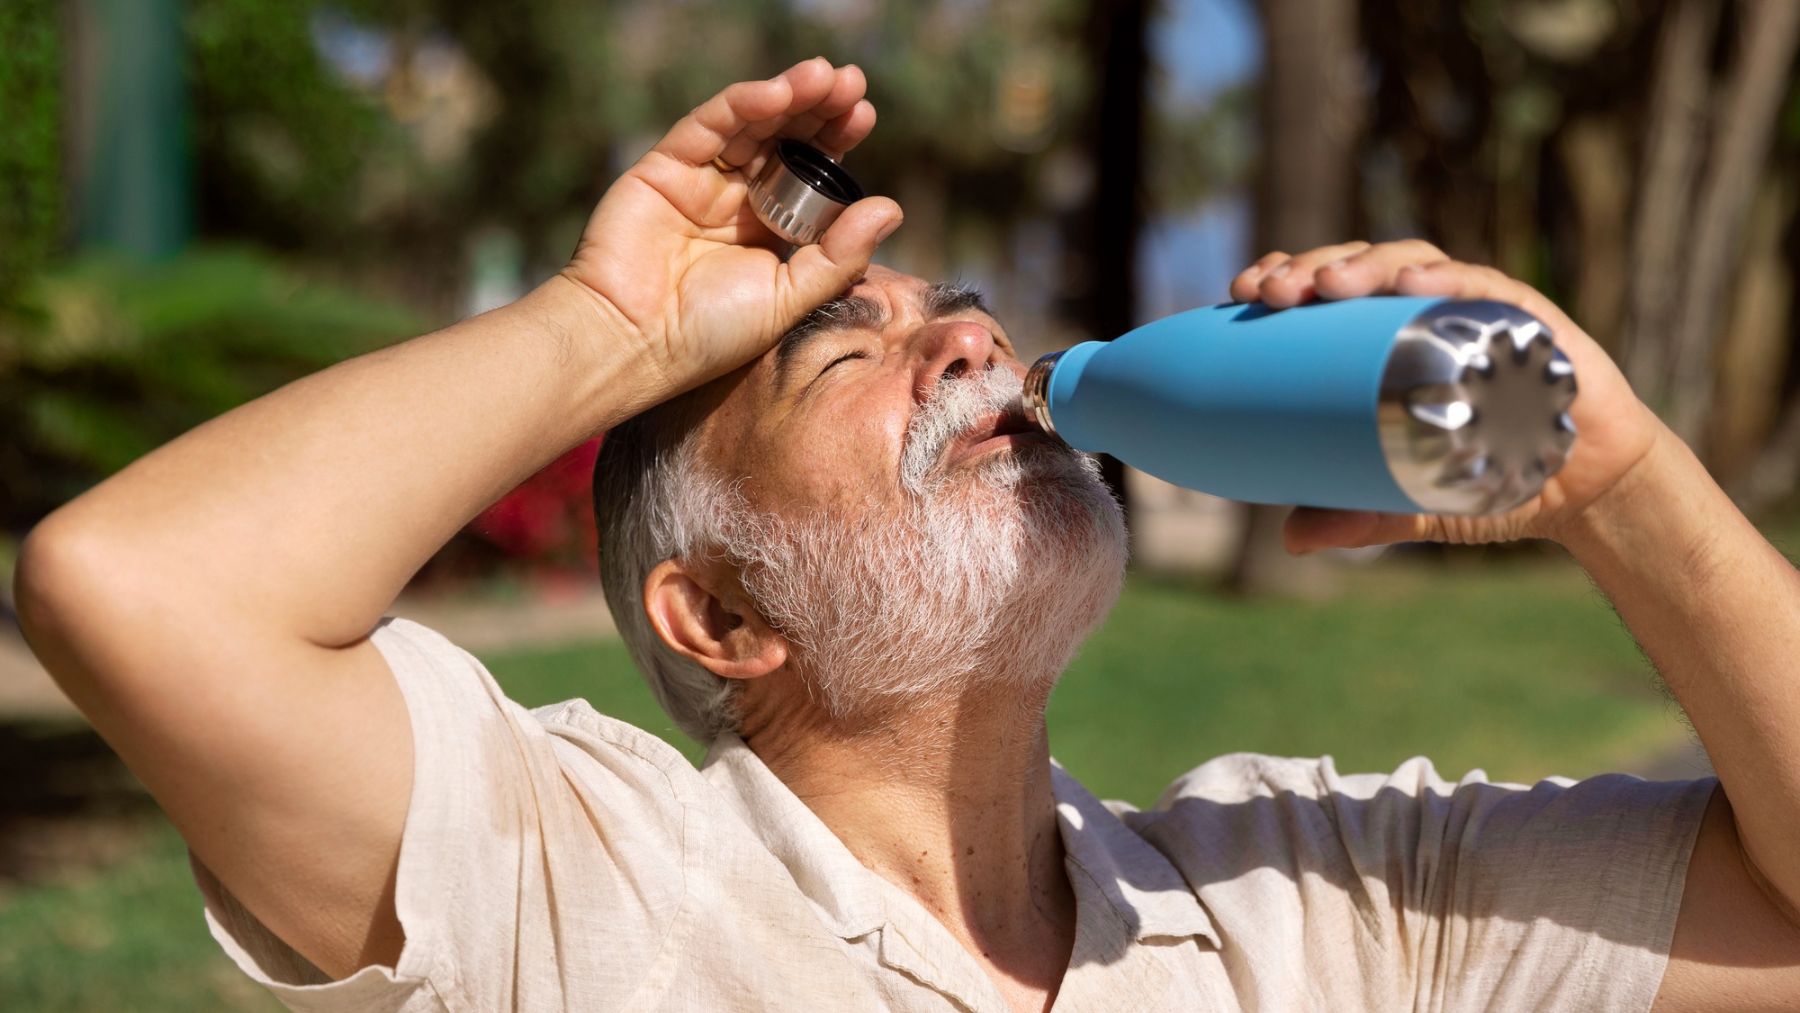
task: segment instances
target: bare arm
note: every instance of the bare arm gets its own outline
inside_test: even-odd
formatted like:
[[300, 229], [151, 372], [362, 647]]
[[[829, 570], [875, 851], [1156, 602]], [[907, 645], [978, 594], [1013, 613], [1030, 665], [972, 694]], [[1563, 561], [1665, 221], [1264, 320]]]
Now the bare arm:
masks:
[[780, 131], [840, 152], [860, 141], [874, 123], [860, 72], [812, 60], [768, 81], [736, 84], [693, 112], [606, 193], [568, 269], [514, 305], [312, 375], [199, 427], [126, 469], [46, 519], [27, 539], [17, 575], [19, 607], [29, 641], [53, 675], [158, 799], [197, 855], [270, 928], [330, 974], [395, 959], [402, 941], [392, 902], [395, 863], [411, 785], [411, 729], [397, 687], [367, 635], [417, 568], [480, 509], [562, 452], [646, 406], [735, 367], [767, 348], [790, 322], [851, 283], [899, 214], [892, 202], [875, 197], [846, 212], [822, 241], [784, 263], [758, 245], [772, 238], [745, 212], [743, 176], [713, 168], [715, 155], [754, 172], [762, 140]]
[[[576, 340], [595, 307], [569, 280], [558, 280], [513, 306], [323, 371], [201, 426], [138, 462], [46, 520], [29, 538], [20, 571], [20, 606], [28, 638], [48, 668], [164, 807], [203, 862], [276, 932], [329, 970], [394, 959], [401, 942], [388, 891], [411, 782], [409, 723], [396, 686], [366, 635], [412, 572], [476, 510], [624, 407], [603, 388], [642, 386], [631, 357], [594, 365]], [[351, 904], [321, 905], [321, 897], [355, 898]]]
[[1800, 994], [1800, 772], [1800, 574], [1737, 510], [1684, 444], [1665, 428], [1655, 448], [1633, 472], [1568, 528], [1562, 540], [1610, 599], [1688, 714], [1721, 781], [1694, 849], [1672, 952], [1657, 1010], [1749, 1008], [1794, 1001]]
[[1467, 543], [1540, 537], [1563, 543], [1608, 595], [1691, 719], [1718, 773], [1721, 787], [1708, 808], [1693, 850], [1672, 949], [1656, 1007], [1660, 1010], [1790, 1008], [1800, 994], [1800, 575], [1739, 512], [1684, 444], [1636, 398], [1615, 366], [1584, 331], [1539, 293], [1489, 268], [1452, 262], [1428, 243], [1406, 242], [1371, 247], [1366, 242], [1265, 258], [1233, 281], [1233, 297], [1286, 306], [1312, 298], [1346, 298], [1380, 292], [1510, 301], [1546, 321], [1575, 366], [1582, 388], [1571, 410], [1581, 434], [1572, 456], [1539, 497], [1508, 514], [1490, 519], [1297, 510], [1285, 531], [1289, 546], [1297, 551], [1425, 539]]

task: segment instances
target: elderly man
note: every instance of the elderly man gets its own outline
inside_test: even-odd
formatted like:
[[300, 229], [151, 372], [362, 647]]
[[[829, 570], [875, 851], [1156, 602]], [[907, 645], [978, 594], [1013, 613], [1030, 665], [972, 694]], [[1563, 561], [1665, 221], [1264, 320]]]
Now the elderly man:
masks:
[[[815, 59], [766, 81], [736, 84], [696, 109], [607, 192], [567, 270], [516, 304], [313, 375], [194, 430], [57, 512], [27, 540], [18, 597], [32, 647], [161, 803], [189, 843], [214, 935], [243, 968], [296, 1009], [1533, 1009], [1752, 1008], [1800, 1004], [1800, 583], [1576, 326], [1527, 287], [1415, 243], [1268, 256], [1233, 282], [1233, 297], [1277, 306], [1386, 291], [1510, 299], [1549, 319], [1583, 375], [1578, 453], [1540, 498], [1503, 519], [1453, 520], [1300, 512], [1287, 533], [1296, 550], [1406, 539], [1557, 538], [1611, 596], [1694, 720], [1720, 778], [1652, 784], [1621, 775], [1524, 787], [1443, 781], [1421, 760], [1384, 775], [1339, 775], [1328, 761], [1225, 755], [1180, 777], [1150, 812], [1097, 801], [1051, 761], [1042, 714], [1057, 674], [1115, 597], [1124, 559], [1121, 520], [1088, 461], [1017, 423], [1021, 361], [975, 293], [866, 267], [901, 212], [881, 197], [853, 205], [820, 241], [781, 262], [744, 204], [745, 184], [777, 134], [846, 152], [873, 128], [860, 71]], [[664, 743], [575, 701], [531, 712], [505, 699], [481, 664], [425, 628], [382, 616], [408, 577], [479, 509], [564, 450], [610, 430], [598, 476], [604, 582], [624, 636], [671, 716], [713, 745], [700, 771]]]

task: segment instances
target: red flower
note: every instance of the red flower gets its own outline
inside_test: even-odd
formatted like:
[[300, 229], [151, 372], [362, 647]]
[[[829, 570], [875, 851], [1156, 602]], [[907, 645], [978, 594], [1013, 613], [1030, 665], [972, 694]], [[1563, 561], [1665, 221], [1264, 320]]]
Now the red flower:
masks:
[[597, 537], [592, 508], [591, 479], [601, 440], [597, 437], [571, 449], [483, 511], [470, 525], [471, 532], [499, 548], [507, 556], [538, 565], [591, 568], [597, 552]]

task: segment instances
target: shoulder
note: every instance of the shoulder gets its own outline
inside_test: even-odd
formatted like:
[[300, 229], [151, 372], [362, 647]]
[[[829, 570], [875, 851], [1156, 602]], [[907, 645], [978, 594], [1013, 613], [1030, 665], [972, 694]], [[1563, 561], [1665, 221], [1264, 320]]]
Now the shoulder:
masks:
[[1549, 992], [1568, 999], [1569, 1008], [1614, 1008], [1622, 994], [1649, 1002], [1640, 984], [1660, 975], [1692, 839], [1715, 781], [1651, 782], [1623, 774], [1544, 779], [1530, 785], [1490, 781], [1478, 768], [1452, 782], [1421, 756], [1381, 773], [1341, 774], [1330, 757], [1295, 758], [1239, 753], [1217, 757], [1176, 778], [1151, 810], [1122, 817], [1176, 865], [1212, 915], [1219, 931], [1247, 954], [1234, 974], [1245, 981], [1331, 978], [1361, 984], [1373, 1007], [1392, 1006], [1408, 995], [1443, 995], [1452, 1007], [1535, 1008]]
[[1335, 795], [1362, 800], [1373, 799], [1385, 791], [1412, 797], [1430, 793], [1447, 793], [1461, 784], [1488, 784], [1485, 773], [1479, 769], [1471, 771], [1455, 784], [1442, 777], [1428, 758], [1419, 755], [1405, 760], [1390, 772], [1341, 774], [1332, 756], [1290, 757], [1242, 752], [1219, 755], [1179, 776], [1163, 791], [1153, 810], [1175, 809], [1183, 799], [1206, 799], [1226, 803], [1262, 798], [1290, 797], [1297, 800], [1324, 801]]
[[1328, 829], [1342, 841], [1348, 832], [1382, 838], [1399, 829], [1412, 834], [1451, 831], [1467, 840], [1479, 833], [1490, 840], [1507, 836], [1502, 832], [1559, 825], [1597, 827], [1655, 820], [1675, 810], [1694, 817], [1710, 791], [1708, 782], [1654, 782], [1617, 772], [1584, 778], [1546, 777], [1530, 785], [1492, 780], [1478, 767], [1453, 780], [1441, 774], [1427, 757], [1415, 756], [1384, 772], [1341, 773], [1331, 755], [1303, 758], [1233, 752], [1210, 760], [1176, 778], [1140, 820], [1195, 829], [1202, 824], [1267, 824], [1284, 836], [1316, 834]]
[[1530, 785], [1490, 781], [1480, 768], [1449, 781], [1424, 757], [1412, 757], [1388, 772], [1341, 774], [1331, 757], [1295, 758], [1239, 753], [1219, 756], [1175, 779], [1150, 811], [1125, 816], [1132, 826], [1185, 867], [1209, 869], [1213, 875], [1241, 872], [1243, 863], [1297, 877], [1310, 872], [1353, 887], [1381, 880], [1409, 895], [1479, 882], [1481, 890], [1514, 890], [1526, 878], [1547, 894], [1579, 887], [1586, 898], [1595, 877], [1610, 878], [1614, 867], [1673, 867], [1683, 860], [1715, 781], [1657, 782], [1612, 772], [1580, 780], [1552, 776]]
[[1479, 768], [1452, 782], [1440, 774], [1429, 759], [1416, 755], [1386, 772], [1343, 774], [1331, 756], [1299, 758], [1235, 752], [1214, 758], [1175, 779], [1150, 810], [1127, 818], [1133, 827], [1184, 866], [1202, 866], [1220, 875], [1219, 863], [1253, 863], [1254, 867], [1279, 870], [1293, 877], [1322, 873], [1328, 881], [1353, 885], [1373, 871], [1430, 865], [1432, 855], [1446, 847], [1495, 846], [1511, 836], [1498, 831], [1503, 824], [1516, 825], [1557, 800], [1574, 781], [1553, 777], [1533, 786], [1491, 782]]
[[[530, 710], [510, 698], [479, 659], [428, 627], [403, 619], [387, 619], [370, 635], [395, 675], [411, 722], [414, 774], [392, 889], [392, 902], [406, 940], [392, 969], [375, 967], [333, 983], [298, 962], [286, 944], [216, 887], [206, 897], [214, 933], [249, 974], [298, 1007], [321, 1008], [325, 999], [400, 1009], [421, 986], [475, 1009], [566, 1006], [560, 996], [522, 1002], [519, 982], [554, 992], [566, 980], [594, 983], [600, 994], [632, 995], [650, 963], [669, 948], [694, 880], [707, 875], [705, 846], [715, 793], [675, 747], [578, 699]], [[203, 890], [211, 883], [197, 868]]]
[[637, 769], [646, 789], [661, 788], [671, 800], [692, 806], [700, 792], [711, 798], [715, 790], [683, 753], [663, 738], [622, 720], [598, 712], [586, 699], [575, 698], [529, 710], [530, 717], [553, 738], [558, 753], [565, 765], [581, 766], [594, 761], [614, 768], [623, 762]]
[[494, 774], [536, 784], [534, 806], [541, 811], [550, 798], [543, 788], [566, 789], [612, 809], [644, 810], [677, 807], [708, 787], [679, 749], [650, 732], [596, 711], [588, 701], [577, 698], [530, 709], [509, 698], [485, 664], [435, 630], [407, 619], [385, 619], [371, 638], [388, 661], [406, 699], [421, 744], [420, 776], [435, 779], [426, 765], [432, 759], [457, 769], [480, 763]]

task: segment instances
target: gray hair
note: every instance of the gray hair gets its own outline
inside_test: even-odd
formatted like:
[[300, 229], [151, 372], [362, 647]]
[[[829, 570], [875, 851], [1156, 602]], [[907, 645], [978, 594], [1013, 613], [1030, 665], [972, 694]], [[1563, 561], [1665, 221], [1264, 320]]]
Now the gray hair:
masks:
[[736, 700], [740, 683], [716, 675], [670, 647], [650, 624], [643, 600], [644, 581], [650, 571], [664, 560], [693, 558], [719, 545], [718, 518], [722, 491], [704, 471], [698, 458], [697, 413], [686, 397], [650, 409], [610, 430], [603, 441], [593, 476], [593, 499], [599, 538], [599, 568], [603, 591], [625, 645], [662, 708], [682, 730], [704, 744], [737, 725]]

